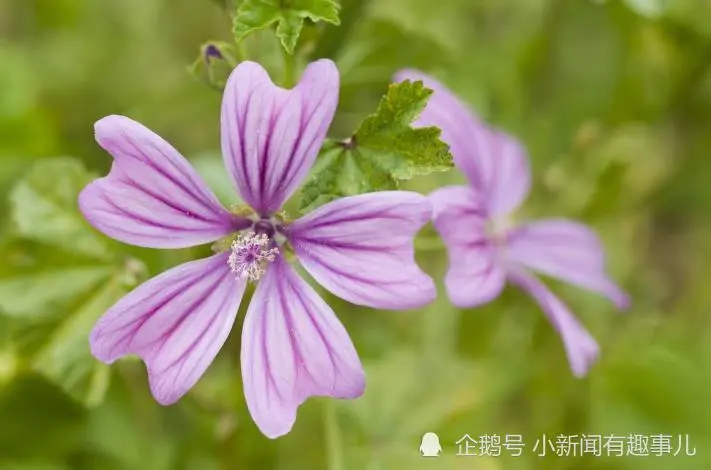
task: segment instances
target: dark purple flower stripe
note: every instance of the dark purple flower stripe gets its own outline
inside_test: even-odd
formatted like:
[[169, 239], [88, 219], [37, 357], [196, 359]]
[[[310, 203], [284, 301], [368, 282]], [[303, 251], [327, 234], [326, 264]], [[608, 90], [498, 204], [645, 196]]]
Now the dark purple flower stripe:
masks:
[[225, 210], [199, 176], [182, 156], [166, 142], [145, 127], [123, 116], [109, 116], [96, 123], [96, 140], [115, 158], [109, 175], [93, 182], [81, 192], [78, 205], [89, 222], [99, 230], [116, 239], [139, 246], [166, 248], [183, 248], [213, 241], [234, 230], [246, 227], [249, 222], [245, 219], [237, 218]]
[[[214, 223], [223, 223], [229, 216], [199, 176], [185, 159], [169, 144], [157, 135], [145, 128], [138, 130], [139, 123], [130, 122], [131, 129], [130, 133], [126, 125], [119, 127], [112, 136], [105, 138], [98, 136], [100, 143], [110, 145], [110, 150], [114, 155], [117, 165], [125, 170], [120, 174], [125, 182], [181, 214], [194, 219]], [[142, 137], [141, 133], [152, 134]], [[164, 191], [162, 195], [157, 191]]]
[[258, 286], [248, 312], [243, 331], [242, 368], [248, 407], [260, 428], [269, 438], [281, 435], [291, 429], [296, 416], [296, 408], [310, 396], [330, 396], [342, 398], [355, 398], [363, 392], [364, 379], [357, 353], [345, 330], [332, 311], [315, 292], [282, 258], [278, 257]]
[[334, 113], [338, 95], [338, 73], [329, 63], [322, 61], [313, 64], [306, 69], [300, 83], [294, 89], [286, 90], [275, 86], [264, 70], [253, 62], [244, 62], [238, 66], [228, 82], [222, 108], [222, 137], [225, 162], [243, 199], [262, 215], [266, 216], [277, 211], [293, 192], [309, 170], [323, 140]]
[[127, 354], [136, 354], [146, 362], [153, 394], [160, 403], [169, 404], [180, 398], [200, 377], [224, 342], [234, 320], [244, 286], [236, 283], [224, 267], [226, 262], [224, 255], [216, 255], [210, 258], [187, 263], [172, 269], [143, 284], [122, 299], [100, 319], [91, 334], [92, 353], [104, 362], [110, 363]]
[[417, 266], [414, 260], [413, 238], [416, 233], [427, 221], [431, 213], [430, 205], [422, 195], [402, 191], [368, 194], [340, 199], [324, 206], [300, 219], [287, 228], [287, 234], [303, 266], [319, 283], [337, 295], [353, 303], [379, 308], [401, 309], [414, 308], [434, 298], [434, 287], [431, 281]]
[[[317, 154], [324, 137], [321, 133], [315, 132], [315, 128], [309, 128], [309, 124], [315, 120], [316, 113], [320, 111], [324, 102], [329, 95], [325, 92], [319, 99], [315, 106], [310, 110], [304, 107], [308, 102], [302, 102], [302, 108], [299, 123], [299, 133], [297, 139], [292, 148], [291, 153], [292, 157], [288, 159], [286, 169], [282, 172], [278, 181], [272, 191], [276, 195], [275, 199], [281, 201], [279, 204], [273, 203], [275, 206], [272, 210], [278, 210], [281, 205], [288, 197], [295, 187], [303, 179], [305, 172], [298, 166], [303, 166], [309, 156]], [[295, 158], [294, 155], [304, 155], [300, 158]], [[304, 135], [307, 135], [307, 140], [304, 140]], [[293, 169], [296, 165], [297, 170]]]

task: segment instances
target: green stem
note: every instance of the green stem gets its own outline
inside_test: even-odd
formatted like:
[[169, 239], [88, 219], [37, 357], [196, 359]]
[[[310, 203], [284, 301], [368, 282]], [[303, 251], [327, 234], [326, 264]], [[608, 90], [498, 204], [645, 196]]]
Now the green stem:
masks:
[[237, 44], [237, 49], [239, 57], [239, 62], [244, 61], [249, 59], [249, 52], [245, 43], [244, 39], [240, 40]]
[[327, 458], [328, 462], [327, 466], [328, 470], [344, 470], [343, 445], [342, 435], [338, 423], [336, 412], [336, 402], [332, 399], [328, 399], [324, 401], [324, 426], [326, 445]]
[[379, 457], [372, 456], [367, 466], [367, 470], [384, 470], [383, 465]]
[[533, 44], [533, 50], [529, 52], [529, 77], [530, 89], [529, 94], [531, 98], [527, 104], [527, 115], [535, 115], [536, 111], [548, 97], [550, 91], [551, 73], [554, 69], [554, 50], [568, 2], [564, 0], [552, 0], [548, 5], [543, 21], [540, 35]]
[[283, 50], [284, 66], [284, 80], [283, 80], [285, 88], [291, 88], [295, 85], [296, 59], [295, 54], [289, 54], [286, 50], [282, 49]]

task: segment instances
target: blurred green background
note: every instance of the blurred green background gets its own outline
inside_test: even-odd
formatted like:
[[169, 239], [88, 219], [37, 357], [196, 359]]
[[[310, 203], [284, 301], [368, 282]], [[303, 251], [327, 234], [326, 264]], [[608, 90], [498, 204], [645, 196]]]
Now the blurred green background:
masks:
[[[135, 249], [110, 240], [91, 230], [77, 212], [76, 195], [90, 179], [107, 172], [111, 159], [93, 141], [93, 122], [108, 114], [126, 114], [156, 131], [192, 160], [226, 202], [235, 202], [218, 154], [220, 94], [186, 72], [205, 40], [231, 41], [230, 20], [223, 1], [205, 0], [0, 0], [0, 205], [3, 214], [0, 247], [0, 470], [233, 470], [568, 469], [706, 469], [711, 467], [711, 412], [707, 404], [711, 387], [711, 333], [707, 308], [711, 300], [711, 0], [342, 0], [341, 27], [313, 26], [311, 56], [336, 59], [342, 74], [341, 103], [330, 135], [347, 138], [364, 116], [373, 112], [395, 70], [414, 66], [439, 77], [485, 118], [522, 138], [531, 153], [535, 184], [524, 216], [563, 216], [584, 220], [598, 230], [608, 249], [612, 275], [633, 295], [632, 311], [619, 315], [605, 300], [557, 282], [548, 281], [599, 340], [602, 358], [584, 381], [571, 377], [561, 342], [533, 301], [512, 287], [487, 307], [462, 312], [450, 306], [440, 284], [440, 298], [427, 308], [411, 312], [381, 312], [353, 306], [329, 296], [328, 300], [348, 328], [368, 370], [366, 396], [354, 402], [307, 401], [291, 434], [272, 442], [258, 432], [245, 407], [239, 373], [239, 333], [234, 335], [195, 389], [175, 406], [163, 408], [150, 398], [143, 364], [128, 358], [109, 368], [91, 358], [86, 336], [97, 317], [141, 280], [207, 252], [205, 248], [171, 251]], [[538, 457], [531, 447], [543, 434], [670, 435], [689, 434], [695, 457]], [[528, 444], [521, 457], [457, 457], [455, 442], [463, 436], [520, 434]], [[446, 269], [444, 253], [430, 226], [418, 238], [421, 265], [439, 281]], [[250, 55], [278, 73], [281, 58], [271, 32], [251, 36], [245, 45]], [[464, 180], [455, 171], [410, 181], [406, 187], [422, 192]], [[438, 432], [445, 453], [437, 459], [423, 459], [417, 452], [423, 432]]]

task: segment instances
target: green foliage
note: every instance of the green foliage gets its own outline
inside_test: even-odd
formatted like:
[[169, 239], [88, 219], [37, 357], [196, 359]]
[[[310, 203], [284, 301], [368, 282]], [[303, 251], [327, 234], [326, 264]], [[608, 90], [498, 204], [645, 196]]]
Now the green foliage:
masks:
[[276, 34], [279, 38], [284, 48], [289, 54], [293, 53], [303, 27], [304, 22], [307, 18], [313, 22], [324, 21], [335, 25], [339, 25], [338, 5], [334, 0], [243, 0], [240, 5], [235, 16], [233, 30], [236, 40], [240, 41], [246, 36], [254, 31], [266, 28], [276, 23]]
[[236, 65], [233, 48], [230, 44], [217, 41], [213, 41], [202, 45], [200, 48], [200, 54], [188, 69], [189, 73], [197, 79], [218, 90], [224, 89], [229, 75]]
[[238, 203], [238, 198], [237, 193], [227, 172], [221, 155], [212, 152], [198, 155], [190, 160], [192, 164], [221, 202], [228, 207]]
[[[108, 246], [87, 223], [78, 210], [77, 201], [79, 193], [94, 177], [79, 160], [68, 158], [44, 159], [35, 164], [24, 178], [17, 182], [11, 193], [12, 223], [16, 230], [13, 236], [19, 240], [35, 244], [23, 262], [25, 266], [14, 274], [0, 278], [0, 312], [13, 319], [21, 330], [32, 330], [32, 351], [23, 355], [28, 367], [50, 379], [79, 401], [91, 406], [101, 403], [109, 382], [108, 368], [94, 359], [89, 352], [87, 339], [94, 322], [135, 284], [143, 268], [136, 260], [122, 261], [112, 253]], [[78, 255], [87, 257], [85, 262], [51, 264], [61, 259], [61, 252], [74, 258]], [[48, 259], [42, 260], [43, 253], [48, 253]]]
[[42, 243], [98, 259], [108, 259], [110, 255], [104, 242], [94, 231], [89, 228], [77, 209], [77, 198], [80, 191], [96, 176], [86, 171], [78, 160], [66, 158], [38, 162], [32, 169], [27, 177], [15, 186], [10, 197], [12, 204], [12, 216], [20, 236]]
[[70, 267], [44, 271], [39, 271], [29, 274], [13, 276], [8, 278], [0, 278], [0, 310], [7, 315], [25, 319], [36, 317], [57, 315], [53, 310], [59, 307], [84, 293], [111, 275], [111, 268], [106, 266]]
[[122, 273], [117, 273], [100, 287], [86, 300], [74, 309], [67, 312], [67, 316], [53, 329], [32, 359], [33, 368], [54, 381], [73, 396], [91, 406], [99, 404], [103, 399], [109, 384], [109, 367], [98, 362], [90, 355], [87, 339], [96, 320], [128, 291], [120, 278]]
[[425, 127], [415, 128], [411, 126], [424, 109], [432, 92], [420, 82], [404, 82], [390, 85], [388, 92], [382, 99], [376, 112], [364, 120], [351, 138], [344, 142], [329, 142], [325, 145], [309, 180], [303, 188], [300, 210], [306, 212], [336, 198], [375, 191], [396, 189], [399, 185], [398, 180], [406, 180], [419, 175], [427, 175], [433, 172], [449, 170], [453, 165], [448, 145], [440, 140], [441, 130], [435, 127]]
[[86, 411], [78, 404], [62, 393], [62, 390], [39, 376], [33, 374], [21, 375], [8, 386], [0, 390], [0, 415], [3, 419], [0, 429], [0, 467], [5, 468], [3, 460], [18, 460], [24, 458], [35, 461], [60, 457], [70, 453], [80, 438], [79, 432], [86, 420]]

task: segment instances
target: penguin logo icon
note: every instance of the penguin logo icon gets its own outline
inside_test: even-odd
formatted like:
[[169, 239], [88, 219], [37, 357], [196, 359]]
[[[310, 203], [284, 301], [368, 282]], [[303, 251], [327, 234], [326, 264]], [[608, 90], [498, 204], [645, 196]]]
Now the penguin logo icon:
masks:
[[423, 457], [438, 457], [441, 452], [442, 452], [442, 448], [440, 444], [438, 435], [432, 432], [428, 432], [423, 435], [421, 443], [419, 450]]

